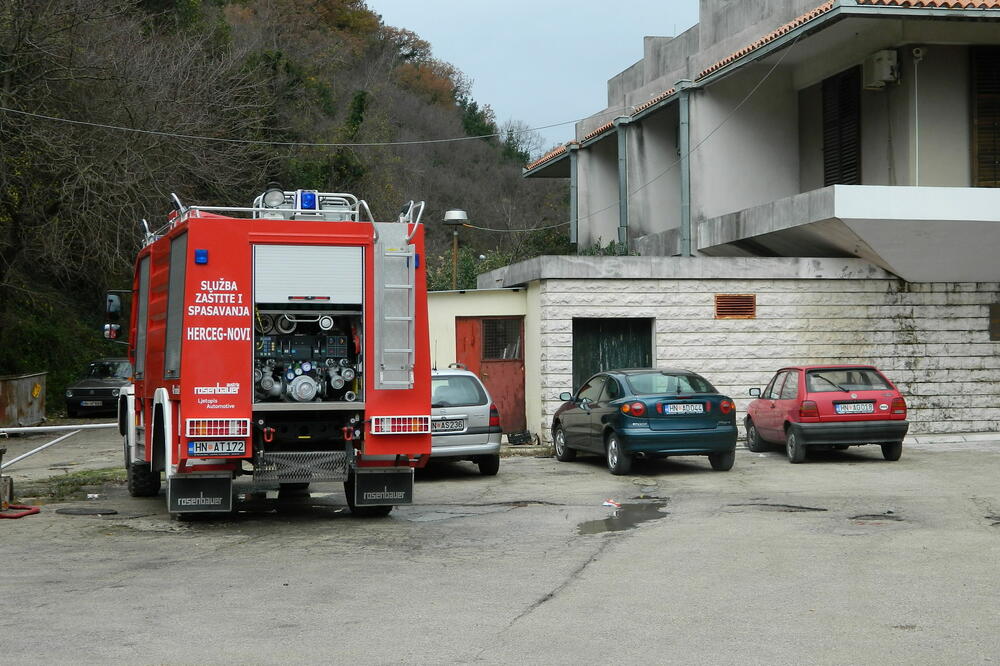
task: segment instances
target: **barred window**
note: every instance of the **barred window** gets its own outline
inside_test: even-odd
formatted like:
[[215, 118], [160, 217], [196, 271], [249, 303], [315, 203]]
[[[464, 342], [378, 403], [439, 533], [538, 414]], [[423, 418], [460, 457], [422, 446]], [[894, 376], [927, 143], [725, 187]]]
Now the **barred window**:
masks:
[[505, 360], [520, 359], [522, 354], [521, 345], [521, 320], [517, 318], [510, 318], [506, 319], [482, 319], [483, 347], [483, 360]]

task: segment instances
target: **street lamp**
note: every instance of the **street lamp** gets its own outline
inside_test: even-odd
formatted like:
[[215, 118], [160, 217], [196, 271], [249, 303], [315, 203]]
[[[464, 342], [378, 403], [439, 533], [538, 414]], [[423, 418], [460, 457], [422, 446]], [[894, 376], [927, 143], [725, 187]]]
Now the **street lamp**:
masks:
[[458, 209], [453, 209], [445, 212], [443, 220], [444, 224], [452, 226], [453, 230], [452, 257], [452, 290], [457, 290], [457, 262], [458, 240], [458, 229], [467, 223], [468, 219], [466, 211]]

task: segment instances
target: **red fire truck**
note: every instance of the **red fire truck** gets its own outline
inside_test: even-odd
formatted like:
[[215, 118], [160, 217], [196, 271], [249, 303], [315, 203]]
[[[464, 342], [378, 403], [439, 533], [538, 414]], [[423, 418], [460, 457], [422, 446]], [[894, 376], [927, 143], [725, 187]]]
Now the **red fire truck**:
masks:
[[[370, 516], [387, 515], [394, 506], [413, 502], [413, 468], [425, 465], [430, 453], [430, 379], [426, 287], [423, 259], [422, 202], [407, 204], [397, 222], [375, 223], [366, 203], [350, 194], [271, 188], [256, 198], [251, 208], [184, 207], [175, 195], [166, 227], [147, 235], [135, 265], [128, 343], [135, 381], [122, 392], [118, 406], [129, 492], [134, 496], [157, 496], [163, 475], [169, 512], [177, 514], [233, 511], [234, 479], [249, 493], [301, 489], [311, 482], [342, 481], [353, 514]], [[109, 313], [120, 310], [120, 298], [108, 294]], [[109, 324], [105, 334], [115, 338], [117, 325]]]

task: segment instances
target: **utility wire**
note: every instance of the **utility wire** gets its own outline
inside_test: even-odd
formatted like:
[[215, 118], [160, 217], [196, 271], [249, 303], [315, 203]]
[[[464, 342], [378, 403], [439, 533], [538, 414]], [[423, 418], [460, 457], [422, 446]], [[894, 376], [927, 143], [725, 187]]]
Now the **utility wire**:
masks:
[[569, 221], [564, 222], [552, 225], [539, 227], [518, 229], [502, 229], [476, 226], [467, 223], [460, 225], [466, 228], [474, 229], [484, 231], [488, 231], [508, 233], [524, 233], [552, 229], [568, 225]]
[[[234, 144], [293, 147], [319, 147], [342, 148], [385, 147], [439, 144], [501, 137], [511, 134], [523, 134], [578, 123], [585, 119], [570, 120], [532, 128], [472, 136], [406, 141], [348, 143], [318, 142], [286, 142], [202, 136], [128, 127], [62, 118], [0, 106], [0, 112], [14, 114], [53, 122], [172, 138]], [[721, 122], [690, 149], [685, 157], [689, 157], [728, 122], [770, 77], [799, 41], [801, 32], [793, 41], [764, 76], [730, 112]], [[683, 157], [676, 160], [659, 173], [627, 194], [629, 199], [667, 174], [682, 161]], [[529, 229], [496, 229], [466, 224], [462, 226], [483, 231], [506, 232], [526, 232], [550, 229], [568, 225], [571, 220], [559, 224]], [[578, 217], [577, 221], [585, 220], [620, 205], [620, 198], [606, 207], [593, 211], [582, 217]], [[623, 106], [616, 109], [621, 110], [627, 108]]]
[[382, 147], [436, 144], [496, 138], [500, 138], [513, 134], [518, 135], [577, 123], [584, 119], [570, 120], [532, 128], [514, 129], [481, 135], [406, 141], [372, 142], [350, 143], [274, 141], [215, 137], [176, 133], [160, 130], [152, 130], [62, 118], [5, 107], [0, 107], [0, 112], [14, 114], [54, 122], [116, 131], [120, 131], [172, 138], [234, 144], [291, 147], [320, 147], [343, 148]]

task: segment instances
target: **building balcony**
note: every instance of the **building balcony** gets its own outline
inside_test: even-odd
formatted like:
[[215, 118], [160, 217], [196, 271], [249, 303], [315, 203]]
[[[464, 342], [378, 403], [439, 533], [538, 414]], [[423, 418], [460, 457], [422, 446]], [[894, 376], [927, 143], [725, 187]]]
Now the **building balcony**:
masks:
[[1000, 188], [853, 186], [833, 185], [703, 221], [695, 226], [695, 247], [703, 255], [717, 256], [860, 257], [910, 282], [979, 282], [1000, 280]]

